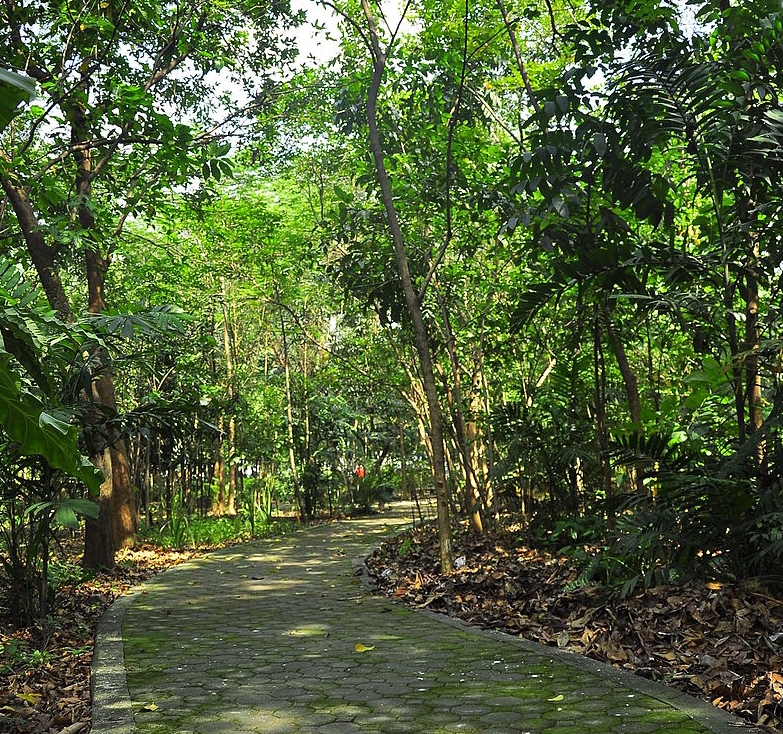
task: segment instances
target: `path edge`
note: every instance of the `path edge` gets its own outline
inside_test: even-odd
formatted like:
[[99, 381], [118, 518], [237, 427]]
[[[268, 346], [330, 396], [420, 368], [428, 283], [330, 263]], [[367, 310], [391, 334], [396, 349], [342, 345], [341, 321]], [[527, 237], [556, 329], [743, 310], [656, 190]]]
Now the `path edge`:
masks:
[[471, 625], [457, 618], [425, 608], [418, 609], [377, 593], [373, 577], [366, 562], [379, 546], [374, 544], [361, 555], [351, 559], [355, 577], [359, 577], [369, 593], [392, 604], [409, 609], [414, 613], [425, 614], [441, 623], [471, 634], [482, 635], [542, 656], [547, 656], [582, 671], [605, 678], [619, 685], [667, 704], [680, 711], [697, 723], [707, 727], [715, 734], [764, 734], [763, 730], [730, 713], [716, 707], [707, 702], [659, 682], [644, 678], [631, 672], [617, 668], [607, 663], [589, 658], [575, 652], [549, 646], [493, 629], [487, 629]]
[[92, 734], [134, 734], [136, 727], [127, 681], [122, 634], [122, 624], [127, 610], [141, 591], [139, 588], [115, 600], [102, 616], [96, 629], [94, 655], [91, 670], [92, 721], [91, 730]]

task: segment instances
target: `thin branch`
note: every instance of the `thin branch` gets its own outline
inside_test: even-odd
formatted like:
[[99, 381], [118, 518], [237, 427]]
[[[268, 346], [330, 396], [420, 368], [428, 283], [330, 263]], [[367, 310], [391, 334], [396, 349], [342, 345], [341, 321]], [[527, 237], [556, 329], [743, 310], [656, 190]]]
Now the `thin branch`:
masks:
[[351, 25], [361, 38], [365, 46], [370, 52], [374, 60], [377, 61], [375, 54], [375, 47], [371, 39], [367, 37], [362, 26], [350, 15], [338, 7], [335, 3], [330, 0], [317, 0], [317, 2], [323, 6], [330, 8], [333, 12], [341, 17], [350, 25]]
[[307, 341], [331, 357], [346, 364], [353, 370], [366, 379], [377, 383], [375, 376], [366, 371], [354, 361], [347, 357], [330, 349], [309, 333], [309, 332], [302, 322], [298, 314], [288, 305], [277, 298], [267, 299], [267, 302], [287, 312], [292, 319], [297, 328]]
[[521, 144], [521, 139], [516, 131], [509, 127], [487, 100], [485, 96], [468, 84], [464, 87], [482, 106], [486, 114], [518, 144]]
[[[497, 0], [497, 5], [509, 35], [510, 40], [519, 71], [522, 78], [531, 103], [536, 113], [540, 113], [541, 109], [531, 84], [515, 30], [516, 21], [512, 21], [509, 16], [504, 0]], [[549, 6], [551, 14], [551, 6]]]
[[449, 116], [446, 155], [446, 230], [443, 242], [425, 277], [418, 294], [419, 302], [422, 302], [427, 289], [445, 255], [453, 237], [452, 206], [451, 194], [452, 180], [453, 140], [464, 91], [468, 60], [469, 0], [465, 0], [463, 19], [463, 38], [460, 77], [457, 96]]

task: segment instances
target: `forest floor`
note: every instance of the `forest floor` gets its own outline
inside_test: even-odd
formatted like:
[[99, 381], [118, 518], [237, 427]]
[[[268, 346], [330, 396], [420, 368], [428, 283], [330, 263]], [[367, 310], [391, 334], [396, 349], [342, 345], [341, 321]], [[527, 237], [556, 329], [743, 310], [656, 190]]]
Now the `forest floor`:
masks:
[[[61, 587], [57, 592], [54, 611], [44, 624], [35, 627], [12, 630], [4, 614], [8, 611], [0, 607], [0, 734], [85, 734], [91, 727], [91, 698], [90, 675], [96, 627], [101, 617], [114, 600], [161, 571], [201, 555], [204, 551], [172, 551], [153, 546], [143, 546], [118, 552], [116, 569], [71, 586]], [[71, 563], [79, 562], [75, 545], [65, 549], [66, 560]]]
[[783, 600], [756, 584], [735, 585], [705, 582], [638, 590], [624, 599], [610, 590], [590, 586], [568, 590], [581, 571], [573, 560], [519, 545], [520, 530], [508, 529], [487, 536], [461, 532], [453, 539], [456, 570], [445, 576], [440, 574], [439, 548], [434, 526], [425, 526], [387, 541], [367, 562], [379, 592], [408, 605], [443, 613], [480, 627], [494, 629], [544, 644], [567, 649], [674, 687], [705, 700], [771, 732], [783, 732]]
[[[692, 584], [639, 591], [625, 600], [591, 586], [568, 592], [567, 586], [579, 573], [573, 561], [521, 546], [513, 529], [490, 535], [457, 534], [453, 548], [460, 567], [447, 577], [438, 574], [439, 557], [434, 528], [424, 527], [388, 541], [368, 562], [380, 592], [406, 604], [445, 613], [481, 627], [493, 628], [549, 645], [564, 647], [687, 691], [772, 732], [783, 732], [783, 601], [755, 585]], [[0, 607], [0, 733], [5, 734], [85, 734], [91, 726], [90, 672], [95, 632], [100, 617], [113, 600], [162, 570], [201, 555], [203, 551], [167, 551], [149, 545], [120, 553], [116, 570], [58, 591], [57, 606], [44, 627], [10, 631]]]

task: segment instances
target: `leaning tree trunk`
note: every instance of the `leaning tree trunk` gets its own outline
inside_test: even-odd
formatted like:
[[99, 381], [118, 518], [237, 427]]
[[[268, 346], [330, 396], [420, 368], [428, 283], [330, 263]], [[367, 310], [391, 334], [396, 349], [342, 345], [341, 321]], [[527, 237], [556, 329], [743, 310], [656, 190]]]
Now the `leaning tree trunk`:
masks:
[[386, 65], [387, 55], [381, 48], [372, 10], [367, 0], [362, 0], [362, 6], [368, 25], [373, 63], [373, 73], [366, 104], [370, 144], [377, 177], [392, 239], [399, 276], [409, 315], [413, 326], [415, 342], [429, 414], [429, 429], [432, 446], [432, 467], [437, 502], [438, 530], [440, 549], [441, 571], [446, 574], [451, 571], [453, 563], [452, 555], [449, 498], [446, 478], [442, 415], [433, 368], [428, 332], [424, 319], [420, 302], [411, 278], [403, 236], [393, 198], [391, 184], [385, 164], [383, 150], [377, 123], [377, 105], [380, 88]]

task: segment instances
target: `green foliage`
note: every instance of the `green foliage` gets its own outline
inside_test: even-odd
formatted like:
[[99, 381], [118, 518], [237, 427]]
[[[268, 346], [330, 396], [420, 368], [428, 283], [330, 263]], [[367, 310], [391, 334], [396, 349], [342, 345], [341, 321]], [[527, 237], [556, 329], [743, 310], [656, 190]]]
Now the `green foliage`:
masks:
[[62, 529], [79, 529], [81, 517], [97, 517], [98, 505], [90, 500], [69, 496], [75, 490], [40, 459], [20, 456], [16, 446], [7, 442], [2, 444], [3, 456], [0, 462], [0, 537], [0, 587], [13, 623], [24, 626], [46, 616], [56, 602], [56, 591], [60, 584], [59, 569], [50, 567], [50, 549]]
[[88, 332], [59, 322], [48, 310], [38, 306], [38, 291], [27, 283], [20, 268], [0, 258], [0, 443], [2, 447], [0, 507], [0, 586], [8, 597], [12, 620], [18, 624], [29, 624], [35, 619], [45, 616], [53, 603], [55, 588], [48, 570], [50, 544], [59, 528], [79, 529], [82, 517], [98, 517], [98, 504], [79, 496], [68, 475], [97, 493], [103, 479], [102, 474], [80, 454], [80, 430], [63, 401], [62, 384], [67, 380], [69, 368]]
[[10, 637], [0, 645], [0, 674], [9, 676], [21, 669], [35, 668], [46, 665], [50, 660], [47, 651], [34, 648], [27, 640]]
[[172, 521], [158, 528], [147, 527], [142, 529], [141, 536], [144, 540], [157, 544], [165, 548], [197, 548], [208, 549], [248, 541], [255, 538], [279, 535], [295, 529], [296, 523], [284, 520], [272, 520], [252, 526], [249, 518], [243, 514], [232, 518], [226, 517], [189, 517], [180, 507], [173, 515]]
[[[55, 319], [48, 311], [37, 306], [38, 292], [26, 282], [18, 267], [0, 257], [0, 376], [0, 423], [12, 441], [18, 442], [22, 454], [37, 454], [43, 456], [52, 468], [60, 469], [81, 480], [96, 493], [103, 480], [101, 473], [81, 455], [78, 448], [78, 428], [68, 422], [67, 417], [56, 403], [55, 382], [57, 375], [48, 373], [47, 365], [57, 366], [77, 345], [76, 333]], [[56, 351], [64, 346], [67, 354], [57, 357]]]
[[[492, 4], [412, 2], [414, 23], [394, 41], [380, 93], [378, 121], [413, 283], [430, 337], [455, 497], [461, 500], [469, 469], [495, 507], [522, 521], [527, 536], [583, 558], [580, 584], [596, 578], [626, 594], [641, 586], [705, 575], [733, 579], [756, 575], [778, 583], [783, 546], [781, 495], [780, 277], [782, 244], [783, 114], [780, 108], [783, 25], [777, 1], [693, 5], [704, 24], [683, 32], [675, 3], [598, 0], [580, 8], [553, 3], [510, 4], [511, 28]], [[6, 11], [5, 58], [27, 58], [44, 102], [16, 118], [7, 154], [39, 220], [26, 234], [41, 234], [56, 271], [75, 320], [66, 326], [40, 307], [22, 266], [5, 262], [0, 270], [0, 416], [9, 453], [31, 477], [52, 479], [45, 491], [12, 479], [4, 517], [44, 599], [33, 550], [44, 547], [32, 526], [75, 525], [89, 509], [62, 470], [97, 485], [100, 477], [79, 462], [78, 442], [87, 438], [102, 446], [108, 433], [127, 441], [139, 502], [151, 533], [167, 546], [215, 545], [267, 531], [276, 502], [296, 504], [303, 516], [371, 509], [393, 492], [430, 483], [427, 415], [408, 313], [366, 144], [367, 57], [361, 43], [361, 14], [344, 24], [340, 58], [327, 67], [306, 69], [284, 84], [269, 66], [290, 61], [290, 49], [277, 43], [279, 28], [298, 23], [287, 6], [142, 2], [118, 9], [93, 1], [74, 11], [67, 2]], [[80, 345], [112, 350], [117, 407], [101, 409], [94, 431], [79, 435], [77, 405], [99, 366], [79, 356]], [[86, 252], [97, 257], [111, 304], [78, 326], [84, 304], [77, 273]], [[78, 195], [74, 139], [93, 153], [91, 191]], [[13, 258], [22, 246], [9, 208], [2, 235]], [[8, 91], [0, 74], [0, 113], [30, 90]], [[213, 90], [216, 75], [237, 94]], [[360, 462], [369, 472], [360, 483], [353, 471]], [[508, 31], [521, 43], [517, 58]]]
[[35, 84], [32, 79], [4, 69], [0, 69], [0, 131], [6, 128], [13, 118], [20, 112], [19, 107], [20, 103], [25, 101], [32, 102], [36, 95]]

